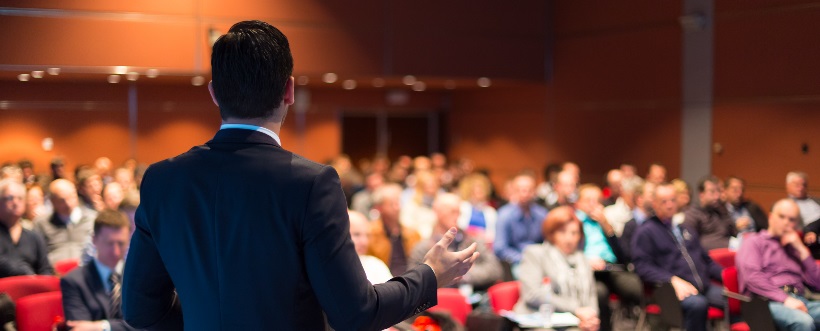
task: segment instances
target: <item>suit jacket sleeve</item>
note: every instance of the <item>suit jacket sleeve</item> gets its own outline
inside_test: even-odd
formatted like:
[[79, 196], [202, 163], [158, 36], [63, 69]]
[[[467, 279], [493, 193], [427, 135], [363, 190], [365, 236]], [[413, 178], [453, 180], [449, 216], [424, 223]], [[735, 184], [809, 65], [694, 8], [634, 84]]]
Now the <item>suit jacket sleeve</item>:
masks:
[[[148, 225], [146, 210], [141, 206], [136, 210], [135, 221], [136, 228], [133, 234], [123, 277], [122, 298], [122, 310], [125, 321], [134, 328], [154, 330], [182, 330], [183, 326], [181, 307], [175, 293], [175, 287], [162, 261]], [[150, 176], [147, 172], [143, 181], [142, 194], [151, 194], [153, 189], [149, 180]]]
[[401, 276], [392, 279], [384, 284], [372, 285], [368, 282], [349, 235], [349, 225], [346, 204], [338, 176], [333, 168], [325, 166], [314, 180], [305, 208], [306, 214], [301, 231], [301, 239], [304, 250], [305, 265], [310, 283], [332, 327], [336, 330], [380, 330], [399, 322], [436, 304], [436, 280], [432, 269], [424, 264], [417, 266]]
[[60, 281], [60, 285], [62, 293], [62, 301], [66, 320], [88, 321], [92, 321], [92, 315], [82, 297], [79, 285], [73, 280], [68, 277], [63, 277]]

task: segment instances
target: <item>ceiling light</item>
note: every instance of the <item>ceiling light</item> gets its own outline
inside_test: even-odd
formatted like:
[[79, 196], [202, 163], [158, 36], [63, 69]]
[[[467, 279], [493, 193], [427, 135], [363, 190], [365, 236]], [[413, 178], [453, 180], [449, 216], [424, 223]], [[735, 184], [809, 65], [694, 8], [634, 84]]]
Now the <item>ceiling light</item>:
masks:
[[118, 66], [114, 67], [114, 73], [119, 75], [126, 74], [128, 71], [128, 67], [126, 66]]
[[30, 74], [25, 73], [27, 74], [22, 74], [18, 75], [18, 80], [24, 82], [29, 81], [30, 75]]
[[326, 83], [334, 83], [337, 81], [338, 77], [335, 73], [327, 73], [323, 75], [323, 81]]
[[55, 75], [55, 76], [60, 74], [60, 68], [54, 67], [52, 68], [48, 68], [47, 71], [49, 75]]
[[355, 80], [350, 79], [343, 81], [342, 87], [347, 90], [351, 90], [356, 88], [357, 84]]
[[194, 86], [201, 86], [203, 85], [205, 80], [204, 77], [200, 76], [193, 76], [191, 80], [191, 84]]
[[372, 82], [372, 86], [379, 88], [385, 86], [385, 80], [382, 78], [374, 78]]
[[44, 73], [44, 71], [32, 71], [31, 76], [31, 77], [36, 78], [38, 79], [43, 77]]
[[146, 76], [149, 78], [156, 78], [159, 74], [159, 70], [157, 69], [148, 69], [146, 72]]
[[126, 79], [129, 81], [134, 81], [138, 80], [139, 76], [139, 74], [140, 73], [136, 72], [131, 71], [133, 72], [128, 72], [126, 75]]
[[120, 80], [120, 76], [118, 75], [109, 75], [107, 79], [108, 82], [114, 84], [118, 83]]
[[478, 86], [483, 87], [488, 87], [491, 85], [491, 81], [489, 78], [485, 77], [482, 77], [477, 80], [477, 82]]
[[304, 76], [299, 76], [296, 80], [297, 84], [300, 85], [307, 85], [309, 82], [309, 78], [310, 77], [302, 75]]
[[405, 75], [402, 80], [403, 84], [410, 86], [413, 85], [417, 81], [415, 76], [411, 75]]
[[412, 85], [412, 89], [415, 91], [420, 92], [426, 90], [426, 84], [420, 80]]

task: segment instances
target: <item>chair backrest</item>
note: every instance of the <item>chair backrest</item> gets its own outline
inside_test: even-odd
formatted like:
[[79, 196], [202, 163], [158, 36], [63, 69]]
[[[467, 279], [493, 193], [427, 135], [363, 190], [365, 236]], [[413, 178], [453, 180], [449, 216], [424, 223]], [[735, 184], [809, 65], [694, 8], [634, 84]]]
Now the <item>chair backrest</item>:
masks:
[[510, 281], [508, 282], [504, 282], [491, 286], [488, 290], [488, 294], [491, 306], [494, 312], [499, 313], [503, 310], [512, 310], [514, 306], [519, 299], [520, 295], [520, 283], [517, 281]]
[[461, 325], [465, 325], [467, 317], [472, 310], [472, 306], [467, 301], [465, 297], [460, 293], [458, 289], [450, 288], [443, 288], [438, 289], [437, 296], [438, 304], [428, 310], [433, 311], [438, 311], [443, 310], [448, 311], [455, 320], [461, 323]]
[[49, 292], [30, 295], [19, 299], [16, 304], [16, 319], [18, 331], [52, 331], [55, 321], [64, 319], [64, 313], [62, 305], [62, 295], [60, 291]]
[[[735, 266], [723, 268], [722, 274], [723, 284], [725, 289], [730, 292], [739, 293], [739, 285], [737, 273], [737, 270]], [[730, 315], [739, 315], [740, 313], [741, 305], [739, 300], [729, 297], [727, 298], [729, 311]]]
[[54, 267], [55, 271], [58, 275], [65, 275], [75, 269], [79, 264], [79, 259], [64, 259], [54, 263]]
[[726, 268], [735, 266], [735, 260], [736, 252], [727, 248], [719, 248], [713, 249], [708, 251], [708, 254], [712, 260], [722, 267]]
[[21, 298], [29, 295], [46, 292], [59, 291], [60, 287], [59, 278], [54, 276], [36, 275], [28, 275], [26, 276], [17, 276], [2, 278], [0, 278], [0, 292], [5, 292], [16, 302]]

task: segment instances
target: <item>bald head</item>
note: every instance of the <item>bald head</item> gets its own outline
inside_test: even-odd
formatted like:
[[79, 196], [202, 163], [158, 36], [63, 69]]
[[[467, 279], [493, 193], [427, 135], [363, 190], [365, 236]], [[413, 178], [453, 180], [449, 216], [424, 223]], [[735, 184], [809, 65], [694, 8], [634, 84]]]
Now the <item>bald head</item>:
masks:
[[433, 203], [432, 208], [437, 217], [438, 223], [438, 230], [442, 233], [453, 227], [457, 227], [457, 221], [460, 215], [461, 198], [455, 194], [449, 193], [442, 193], [437, 196]]
[[65, 179], [56, 179], [48, 186], [51, 194], [51, 201], [54, 207], [54, 211], [59, 215], [63, 217], [68, 217], [74, 209], [78, 207], [78, 198], [75, 185], [71, 182]]
[[800, 219], [799, 206], [791, 199], [788, 198], [779, 200], [775, 203], [770, 214], [768, 232], [775, 237], [779, 237], [794, 230]]

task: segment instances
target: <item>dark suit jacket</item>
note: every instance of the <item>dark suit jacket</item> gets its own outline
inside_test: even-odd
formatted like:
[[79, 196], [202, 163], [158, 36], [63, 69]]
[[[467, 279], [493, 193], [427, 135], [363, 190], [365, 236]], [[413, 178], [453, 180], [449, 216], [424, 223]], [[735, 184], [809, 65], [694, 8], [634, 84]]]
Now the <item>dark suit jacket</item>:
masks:
[[270, 137], [260, 132], [241, 129], [219, 130], [212, 140], [181, 155], [152, 165], [145, 174], [141, 188], [141, 203], [136, 213], [136, 230], [133, 236], [124, 275], [123, 307], [126, 320], [131, 326], [164, 330], [181, 329], [192, 330], [324, 330], [327, 322], [336, 330], [380, 330], [436, 304], [436, 278], [430, 266], [422, 265], [386, 283], [373, 286], [368, 282], [350, 238], [346, 204], [338, 176], [333, 168], [312, 162], [283, 149]]
[[110, 310], [110, 296], [106, 292], [101, 279], [97, 268], [94, 262], [90, 262], [87, 264], [74, 270], [61, 278], [60, 283], [62, 294], [62, 299], [66, 320], [80, 320], [91, 321], [108, 320], [113, 331], [132, 330], [136, 330], [129, 326], [121, 319], [111, 319], [112, 313]]

